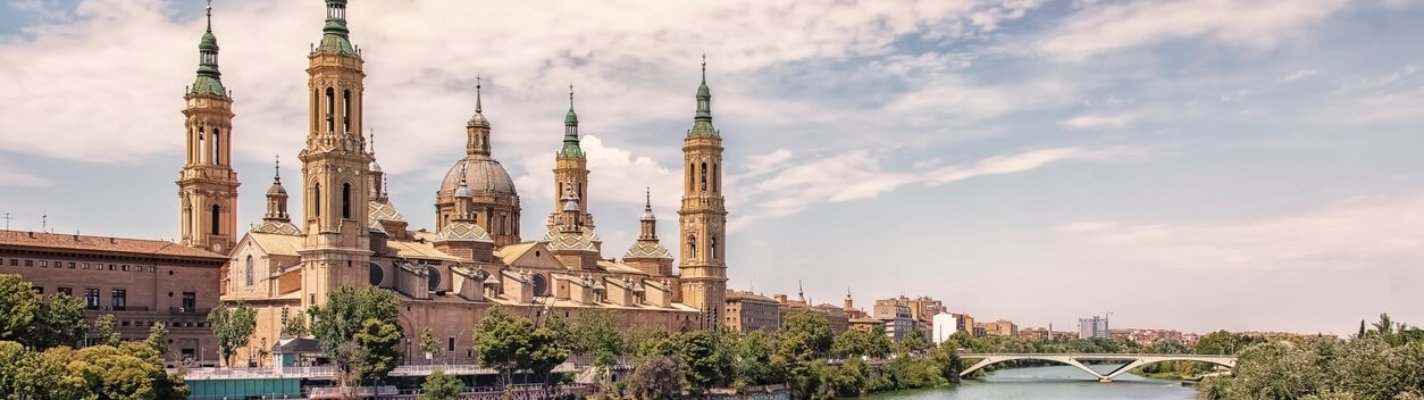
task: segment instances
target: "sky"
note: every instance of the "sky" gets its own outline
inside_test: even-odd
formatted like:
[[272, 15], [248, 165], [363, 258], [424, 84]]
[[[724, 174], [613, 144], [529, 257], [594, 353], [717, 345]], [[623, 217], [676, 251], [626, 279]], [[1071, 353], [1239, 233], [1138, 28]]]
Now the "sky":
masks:
[[[1402, 321], [1424, 325], [1424, 39], [1424, 0], [1046, 0], [808, 1], [738, 0], [710, 2], [353, 0], [348, 9], [352, 39], [366, 59], [366, 126], [374, 129], [377, 157], [389, 178], [392, 201], [415, 227], [434, 227], [433, 202], [440, 178], [464, 152], [464, 123], [473, 112], [475, 76], [482, 77], [484, 113], [492, 123], [493, 152], [514, 178], [523, 203], [525, 240], [542, 238], [571, 83], [591, 172], [590, 203], [608, 257], [620, 257], [636, 236], [646, 187], [664, 233], [676, 231], [682, 137], [691, 124], [703, 53], [716, 124], [724, 136], [730, 232], [726, 249], [731, 287], [769, 294], [804, 292], [813, 301], [839, 304], [849, 290], [861, 307], [883, 297], [930, 295], [981, 320], [1007, 318], [1021, 325], [1073, 329], [1077, 318], [1111, 313], [1113, 327], [1349, 333], [1383, 311]], [[182, 163], [182, 96], [195, 74], [205, 4], [196, 0], [0, 0], [0, 209], [11, 228], [173, 240], [178, 234], [176, 177]], [[217, 0], [213, 10], [223, 82], [235, 97], [234, 166], [242, 179], [239, 224], [259, 222], [275, 155], [288, 182], [297, 182], [295, 161], [304, 139], [306, 53], [320, 37], [324, 6], [317, 0]]]

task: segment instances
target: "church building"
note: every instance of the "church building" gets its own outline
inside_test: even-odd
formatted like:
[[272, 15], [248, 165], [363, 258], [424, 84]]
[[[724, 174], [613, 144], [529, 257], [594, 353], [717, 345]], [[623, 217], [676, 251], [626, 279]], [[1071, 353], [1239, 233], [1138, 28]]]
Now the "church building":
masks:
[[[552, 315], [570, 319], [587, 310], [609, 310], [625, 325], [658, 325], [674, 331], [701, 329], [717, 323], [726, 297], [726, 212], [723, 184], [722, 136], [713, 126], [705, 63], [702, 81], [696, 92], [693, 125], [682, 135], [684, 188], [674, 244], [681, 245], [677, 271], [671, 251], [660, 240], [650, 192], [640, 220], [641, 234], [620, 259], [605, 257], [592, 212], [593, 183], [581, 141], [572, 87], [561, 142], [555, 143], [554, 198], [535, 202], [552, 206], [545, 221], [546, 233], [527, 236], [521, 231], [523, 206], [515, 185], [491, 146], [494, 124], [484, 114], [479, 83], [472, 116], [464, 124], [465, 156], [453, 162], [431, 199], [436, 212], [432, 230], [413, 229], [392, 201], [370, 137], [364, 136], [364, 54], [352, 44], [346, 18], [347, 0], [326, 0], [326, 17], [321, 40], [308, 55], [308, 114], [305, 145], [298, 153], [301, 180], [284, 184], [277, 174], [266, 192], [266, 211], [261, 221], [245, 232], [236, 232], [237, 176], [230, 166], [231, 146], [241, 144], [241, 130], [234, 131], [233, 99], [222, 85], [217, 65], [218, 46], [210, 30], [203, 35], [198, 79], [185, 98], [187, 161], [179, 178], [182, 243], [229, 254], [220, 280], [223, 302], [244, 302], [257, 310], [258, 321], [251, 351], [238, 351], [239, 362], [273, 363], [264, 350], [283, 341], [282, 327], [295, 316], [326, 301], [328, 293], [342, 287], [379, 287], [394, 291], [401, 300], [399, 322], [409, 338], [429, 329], [442, 345], [442, 356], [455, 363], [472, 362], [472, 330], [489, 308], [499, 305], [537, 321]], [[296, 213], [288, 213], [288, 185], [302, 194]], [[452, 145], [458, 128], [452, 123]]]

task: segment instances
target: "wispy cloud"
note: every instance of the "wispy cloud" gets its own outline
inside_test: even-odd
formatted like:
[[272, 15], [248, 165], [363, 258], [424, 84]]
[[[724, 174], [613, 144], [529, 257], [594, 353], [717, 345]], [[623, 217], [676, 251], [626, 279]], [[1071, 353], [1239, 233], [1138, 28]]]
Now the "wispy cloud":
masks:
[[1125, 126], [1135, 118], [1130, 115], [1106, 115], [1086, 114], [1081, 115], [1062, 121], [1063, 125], [1075, 128], [1116, 128]]
[[1232, 270], [1243, 268], [1289, 269], [1296, 268], [1352, 268], [1387, 265], [1402, 267], [1424, 264], [1424, 192], [1399, 195], [1361, 197], [1298, 214], [1278, 217], [1191, 224], [1131, 223], [1116, 221], [1090, 221], [1063, 225], [1053, 229], [1089, 244], [1098, 245], [1131, 262], [1144, 262], [1171, 268]]
[[17, 170], [3, 160], [0, 160], [0, 186], [42, 187], [51, 185], [53, 183], [50, 179]]

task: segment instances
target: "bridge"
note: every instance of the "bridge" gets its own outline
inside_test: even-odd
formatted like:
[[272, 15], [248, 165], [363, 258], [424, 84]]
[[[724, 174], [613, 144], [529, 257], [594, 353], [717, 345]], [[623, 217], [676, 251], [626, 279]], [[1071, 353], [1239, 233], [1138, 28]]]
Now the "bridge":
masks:
[[[977, 363], [961, 371], [960, 376], [965, 377], [978, 370], [993, 364], [1018, 360], [1033, 360], [1053, 362], [1073, 366], [1097, 377], [1100, 382], [1111, 382], [1114, 378], [1141, 366], [1168, 361], [1194, 361], [1212, 364], [1234, 370], [1236, 362], [1236, 356], [1218, 355], [1174, 354], [1133, 354], [1111, 353], [963, 353], [958, 356], [962, 359], [979, 359]], [[1124, 363], [1106, 374], [1095, 371], [1081, 361], [1100, 361], [1119, 362]]]

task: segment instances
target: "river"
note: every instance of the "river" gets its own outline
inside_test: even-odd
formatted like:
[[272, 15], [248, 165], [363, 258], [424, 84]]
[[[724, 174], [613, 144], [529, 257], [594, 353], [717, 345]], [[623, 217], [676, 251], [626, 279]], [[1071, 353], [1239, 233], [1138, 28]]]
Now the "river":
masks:
[[[1173, 381], [1152, 380], [1129, 374], [1118, 376], [1113, 383], [1100, 383], [1085, 372], [1070, 366], [1047, 366], [996, 370], [979, 380], [967, 380], [955, 388], [899, 392], [873, 396], [875, 400], [1098, 400], [1192, 400], [1195, 395], [1194, 389]], [[1101, 365], [1092, 367], [1102, 372], [1111, 370], [1112, 366]]]

